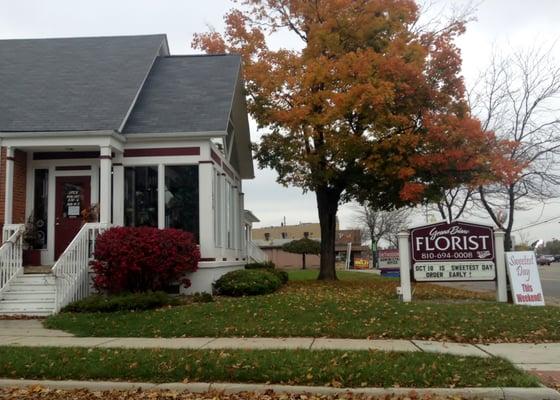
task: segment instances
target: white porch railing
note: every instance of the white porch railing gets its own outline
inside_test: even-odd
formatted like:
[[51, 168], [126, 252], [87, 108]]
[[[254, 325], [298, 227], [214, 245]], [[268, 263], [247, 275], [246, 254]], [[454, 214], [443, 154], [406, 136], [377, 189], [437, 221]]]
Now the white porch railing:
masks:
[[21, 224], [10, 224], [3, 227], [3, 235], [4, 241], [0, 248], [0, 294], [7, 289], [12, 279], [16, 277], [22, 270], [23, 233], [25, 229], [25, 225]]
[[59, 312], [61, 308], [74, 301], [79, 300], [88, 296], [90, 292], [89, 271], [89, 265], [94, 253], [96, 238], [106, 227], [99, 223], [85, 223], [82, 228], [59, 258], [52, 268], [52, 272], [55, 278], [56, 292], [56, 299], [54, 313]]
[[253, 242], [250, 239], [247, 244], [247, 257], [249, 262], [264, 262], [268, 261], [268, 255], [258, 246]]

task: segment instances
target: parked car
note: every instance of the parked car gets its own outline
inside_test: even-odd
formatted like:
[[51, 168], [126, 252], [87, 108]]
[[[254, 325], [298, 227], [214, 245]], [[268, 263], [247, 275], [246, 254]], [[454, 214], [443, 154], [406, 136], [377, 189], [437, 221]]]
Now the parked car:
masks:
[[555, 261], [555, 257], [550, 255], [542, 255], [537, 258], [537, 264], [540, 265], [549, 265], [553, 262]]
[[554, 255], [554, 262], [560, 262], [560, 255]]

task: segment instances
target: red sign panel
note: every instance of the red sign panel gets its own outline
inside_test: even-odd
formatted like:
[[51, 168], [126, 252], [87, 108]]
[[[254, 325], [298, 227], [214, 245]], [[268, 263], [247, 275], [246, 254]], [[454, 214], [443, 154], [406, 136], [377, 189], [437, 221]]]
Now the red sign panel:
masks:
[[485, 260], [494, 260], [494, 240], [492, 227], [457, 221], [450, 223], [443, 222], [412, 229], [411, 230], [412, 262], [425, 261]]
[[495, 280], [495, 257], [494, 234], [492, 227], [483, 225], [455, 221], [451, 223], [442, 222], [411, 229], [410, 241], [413, 275], [416, 280], [424, 281]]

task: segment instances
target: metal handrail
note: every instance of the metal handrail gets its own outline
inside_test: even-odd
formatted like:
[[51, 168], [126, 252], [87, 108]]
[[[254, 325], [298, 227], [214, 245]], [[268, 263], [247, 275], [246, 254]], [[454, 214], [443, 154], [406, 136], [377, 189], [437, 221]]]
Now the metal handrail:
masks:
[[264, 262], [268, 261], [268, 255], [258, 246], [253, 242], [249, 240], [247, 243], [247, 255], [248, 261], [252, 260], [258, 262]]

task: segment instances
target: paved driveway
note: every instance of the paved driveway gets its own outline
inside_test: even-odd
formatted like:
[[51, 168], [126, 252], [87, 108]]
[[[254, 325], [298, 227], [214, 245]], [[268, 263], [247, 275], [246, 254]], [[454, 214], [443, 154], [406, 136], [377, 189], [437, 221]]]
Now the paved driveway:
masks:
[[[556, 305], [560, 306], [560, 263], [554, 263], [549, 266], [543, 266], [539, 267], [539, 271], [544, 294], [545, 296], [545, 303], [548, 305]], [[495, 291], [495, 286], [494, 282], [461, 282], [459, 283], [442, 283], [442, 285], [461, 288], [470, 290], [483, 291]]]

